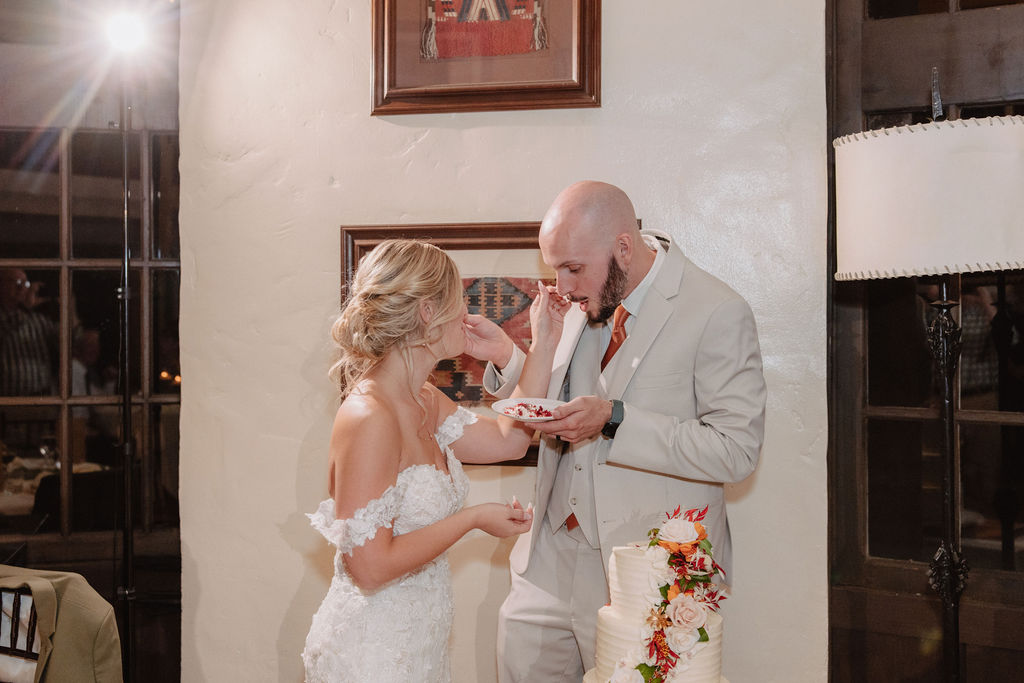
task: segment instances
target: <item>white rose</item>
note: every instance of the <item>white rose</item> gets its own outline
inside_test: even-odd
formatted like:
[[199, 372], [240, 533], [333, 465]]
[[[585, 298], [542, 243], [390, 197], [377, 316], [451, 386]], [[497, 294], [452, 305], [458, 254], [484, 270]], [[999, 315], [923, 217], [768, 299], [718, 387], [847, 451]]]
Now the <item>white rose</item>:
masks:
[[644, 677], [635, 667], [631, 668], [627, 668], [624, 666], [617, 666], [608, 682], [611, 683], [644, 683]]
[[684, 655], [698, 643], [699, 638], [699, 634], [696, 629], [687, 629], [683, 627], [672, 626], [665, 629], [665, 634], [666, 642], [673, 651], [680, 656]]
[[679, 683], [684, 677], [689, 666], [689, 665], [685, 658], [680, 660], [674, 668], [669, 671], [667, 676], [665, 679], [665, 683]]
[[666, 614], [675, 627], [695, 632], [706, 623], [707, 615], [707, 608], [687, 594], [680, 594], [669, 603], [666, 609]]
[[652, 578], [651, 584], [652, 584], [650, 588], [642, 593], [641, 597], [650, 608], [655, 608], [661, 605], [663, 601], [663, 598], [658, 587], [654, 585], [654, 579]]
[[666, 549], [658, 545], [648, 546], [644, 552], [645, 560], [649, 562], [652, 567], [660, 567], [666, 565], [669, 559], [669, 554]]
[[680, 518], [677, 518], [666, 521], [660, 530], [658, 539], [678, 543], [689, 543], [697, 540], [698, 534], [694, 523]]
[[[675, 580], [677, 575], [676, 570], [668, 565], [669, 553], [663, 548], [659, 546], [654, 546], [649, 548], [645, 552], [645, 558], [649, 563], [650, 570], [648, 574], [649, 584], [649, 588], [652, 589], [651, 595], [658, 593], [658, 589], [663, 585], [670, 584]], [[656, 600], [652, 602], [656, 604], [662, 601], [659, 593]]]

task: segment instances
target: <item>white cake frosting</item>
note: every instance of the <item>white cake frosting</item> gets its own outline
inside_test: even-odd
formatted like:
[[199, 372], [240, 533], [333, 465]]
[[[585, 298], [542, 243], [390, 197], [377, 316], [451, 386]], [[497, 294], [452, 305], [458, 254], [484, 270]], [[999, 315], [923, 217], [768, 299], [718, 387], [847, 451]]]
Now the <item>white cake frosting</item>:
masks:
[[[608, 574], [611, 603], [599, 610], [597, 618], [596, 668], [587, 673], [586, 683], [607, 683], [615, 672], [616, 663], [629, 655], [629, 662], [642, 660], [646, 653], [646, 640], [652, 629], [645, 625], [653, 605], [661, 599], [657, 591], [659, 580], [643, 547], [631, 545], [613, 548]], [[699, 645], [691, 658], [681, 657], [670, 675], [671, 683], [720, 683], [721, 675], [723, 619], [716, 611], [709, 609], [704, 627], [709, 640]]]

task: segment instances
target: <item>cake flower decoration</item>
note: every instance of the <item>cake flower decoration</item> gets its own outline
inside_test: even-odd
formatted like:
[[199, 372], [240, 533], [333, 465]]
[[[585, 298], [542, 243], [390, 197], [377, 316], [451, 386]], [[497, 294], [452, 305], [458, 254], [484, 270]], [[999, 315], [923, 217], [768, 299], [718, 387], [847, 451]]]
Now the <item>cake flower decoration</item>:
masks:
[[615, 680], [649, 683], [671, 683], [674, 677], [686, 669], [690, 661], [710, 639], [705, 627], [708, 610], [718, 611], [721, 603], [727, 596], [727, 587], [713, 582], [714, 576], [725, 573], [712, 557], [712, 547], [702, 522], [709, 507], [681, 512], [678, 506], [660, 527], [649, 531], [650, 543], [644, 554], [651, 566], [650, 575], [654, 591], [649, 595], [649, 611], [645, 618], [644, 649], [635, 651], [617, 663]]

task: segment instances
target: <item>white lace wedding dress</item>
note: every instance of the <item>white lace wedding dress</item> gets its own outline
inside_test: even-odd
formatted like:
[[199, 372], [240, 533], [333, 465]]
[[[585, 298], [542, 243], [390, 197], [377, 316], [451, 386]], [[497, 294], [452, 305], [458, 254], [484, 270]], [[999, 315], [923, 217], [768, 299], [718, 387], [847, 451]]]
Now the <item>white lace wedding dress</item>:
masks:
[[394, 535], [407, 533], [443, 519], [462, 508], [468, 489], [468, 478], [449, 446], [462, 435], [464, 427], [476, 421], [474, 413], [460, 407], [442, 423], [435, 437], [446, 459], [450, 475], [431, 465], [412, 465], [399, 473], [395, 484], [355, 513], [351, 519], [335, 519], [333, 499], [324, 500], [310, 517], [312, 526], [336, 547], [333, 578], [327, 595], [314, 616], [303, 654], [307, 683], [378, 682], [411, 683], [446, 683], [451, 680], [448, 646], [453, 607], [450, 572], [446, 554], [372, 592], [364, 592], [353, 583], [342, 561], [342, 555], [372, 539], [380, 527], [391, 527]]

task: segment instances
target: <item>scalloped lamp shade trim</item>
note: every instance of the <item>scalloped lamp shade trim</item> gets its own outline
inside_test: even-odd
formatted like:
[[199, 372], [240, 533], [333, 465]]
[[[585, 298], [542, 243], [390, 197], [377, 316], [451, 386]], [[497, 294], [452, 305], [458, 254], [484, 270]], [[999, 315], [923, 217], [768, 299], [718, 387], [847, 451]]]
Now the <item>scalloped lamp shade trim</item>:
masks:
[[1024, 269], [1024, 116], [1009, 116], [918, 124], [844, 136], [835, 140], [837, 280], [854, 280], [999, 270]]

